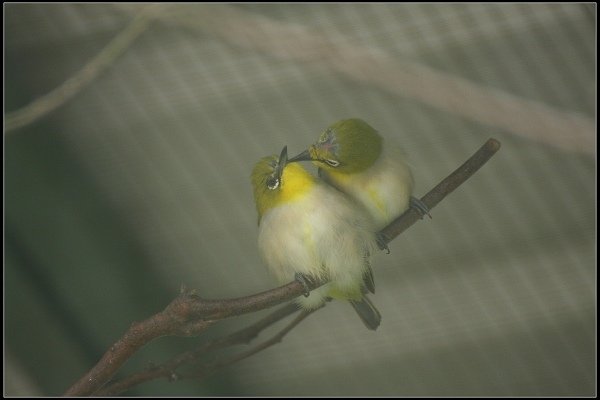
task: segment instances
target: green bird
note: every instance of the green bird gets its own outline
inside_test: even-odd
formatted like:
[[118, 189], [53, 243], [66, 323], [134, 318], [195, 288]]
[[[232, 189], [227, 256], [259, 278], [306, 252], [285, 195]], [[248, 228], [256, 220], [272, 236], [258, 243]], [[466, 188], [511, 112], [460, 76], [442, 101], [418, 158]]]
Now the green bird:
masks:
[[299, 163], [288, 164], [286, 146], [278, 156], [263, 157], [253, 168], [251, 179], [259, 222], [258, 243], [259, 250], [269, 269], [281, 285], [287, 283], [294, 277], [306, 285], [306, 279], [329, 280], [326, 284], [296, 299], [302, 308], [309, 310], [319, 307], [329, 298], [348, 300], [352, 305], [367, 328], [376, 330], [382, 317], [365, 293], [374, 291], [374, 284], [369, 255], [376, 244], [376, 235], [371, 219], [363, 209], [341, 193], [312, 175]]
[[337, 121], [320, 134], [319, 139], [306, 150], [288, 161], [311, 161], [319, 167], [319, 176], [329, 184], [364, 206], [374, 221], [377, 231], [382, 229], [412, 206], [422, 215], [429, 213], [427, 207], [419, 200], [413, 197], [414, 179], [405, 154], [399, 146], [392, 142], [386, 140], [371, 126], [361, 119], [354, 118]]

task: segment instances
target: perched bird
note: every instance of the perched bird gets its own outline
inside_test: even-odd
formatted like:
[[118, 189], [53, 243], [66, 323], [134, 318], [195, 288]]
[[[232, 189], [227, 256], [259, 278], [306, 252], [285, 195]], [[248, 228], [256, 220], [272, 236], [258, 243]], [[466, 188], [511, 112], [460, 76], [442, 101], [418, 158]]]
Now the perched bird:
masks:
[[254, 167], [251, 177], [259, 222], [258, 244], [260, 252], [269, 268], [281, 285], [287, 283], [294, 278], [305, 283], [304, 278], [321, 280], [326, 278], [329, 282], [297, 300], [301, 307], [309, 310], [319, 307], [329, 298], [349, 300], [368, 329], [374, 330], [379, 326], [381, 319], [380, 313], [366, 296], [367, 291], [374, 293], [374, 282], [368, 255], [376, 243], [375, 232], [370, 218], [363, 209], [338, 191], [313, 176], [299, 163], [287, 164], [287, 147], [284, 147], [279, 157], [275, 156], [264, 157]]
[[412, 196], [414, 181], [406, 156], [399, 146], [384, 139], [374, 128], [361, 119], [354, 118], [341, 120], [328, 127], [320, 136], [317, 142], [295, 157], [291, 158], [288, 162], [301, 161], [313, 161], [319, 168], [319, 176], [325, 181], [364, 206], [375, 222], [376, 230], [381, 230], [411, 206], [417, 209], [421, 215], [428, 214], [428, 209], [422, 202]]

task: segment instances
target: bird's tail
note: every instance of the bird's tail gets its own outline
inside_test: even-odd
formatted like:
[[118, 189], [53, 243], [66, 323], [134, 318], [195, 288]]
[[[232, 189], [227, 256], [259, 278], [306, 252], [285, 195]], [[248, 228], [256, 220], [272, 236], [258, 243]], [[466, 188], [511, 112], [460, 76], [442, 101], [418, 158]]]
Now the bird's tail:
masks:
[[381, 315], [374, 305], [366, 295], [363, 295], [360, 300], [350, 300], [351, 304], [367, 328], [371, 330], [376, 330], [380, 324], [381, 320]]

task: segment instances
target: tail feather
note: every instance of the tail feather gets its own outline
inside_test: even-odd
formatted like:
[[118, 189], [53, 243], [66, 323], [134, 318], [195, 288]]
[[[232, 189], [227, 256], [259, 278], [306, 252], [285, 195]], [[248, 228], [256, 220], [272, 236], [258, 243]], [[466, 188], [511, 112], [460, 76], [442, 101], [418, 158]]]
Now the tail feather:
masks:
[[371, 330], [376, 330], [380, 324], [381, 320], [381, 315], [374, 305], [366, 295], [362, 295], [364, 296], [359, 300], [350, 300], [351, 304], [367, 328]]
[[367, 259], [367, 262], [365, 270], [363, 274], [363, 283], [362, 292], [365, 293], [367, 291], [374, 294], [375, 292], [375, 286], [373, 274], [372, 269]]

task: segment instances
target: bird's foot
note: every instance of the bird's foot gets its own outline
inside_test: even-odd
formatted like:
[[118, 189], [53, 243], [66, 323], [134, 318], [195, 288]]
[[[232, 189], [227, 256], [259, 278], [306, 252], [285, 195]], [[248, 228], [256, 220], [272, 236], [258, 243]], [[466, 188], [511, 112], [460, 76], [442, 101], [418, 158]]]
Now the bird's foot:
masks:
[[310, 278], [303, 274], [296, 271], [295, 276], [295, 280], [297, 281], [303, 286], [304, 290], [303, 294], [306, 298], [310, 295], [310, 289], [308, 283], [310, 280]]
[[421, 220], [426, 215], [428, 215], [430, 219], [432, 218], [430, 212], [429, 214], [429, 209], [425, 203], [424, 203], [419, 199], [411, 195], [409, 203], [410, 208], [414, 209], [420, 216]]
[[389, 238], [383, 233], [381, 232], [377, 232], [376, 235], [376, 241], [378, 246], [380, 250], [386, 250], [387, 254], [391, 254], [389, 248], [387, 244], [389, 242]]

